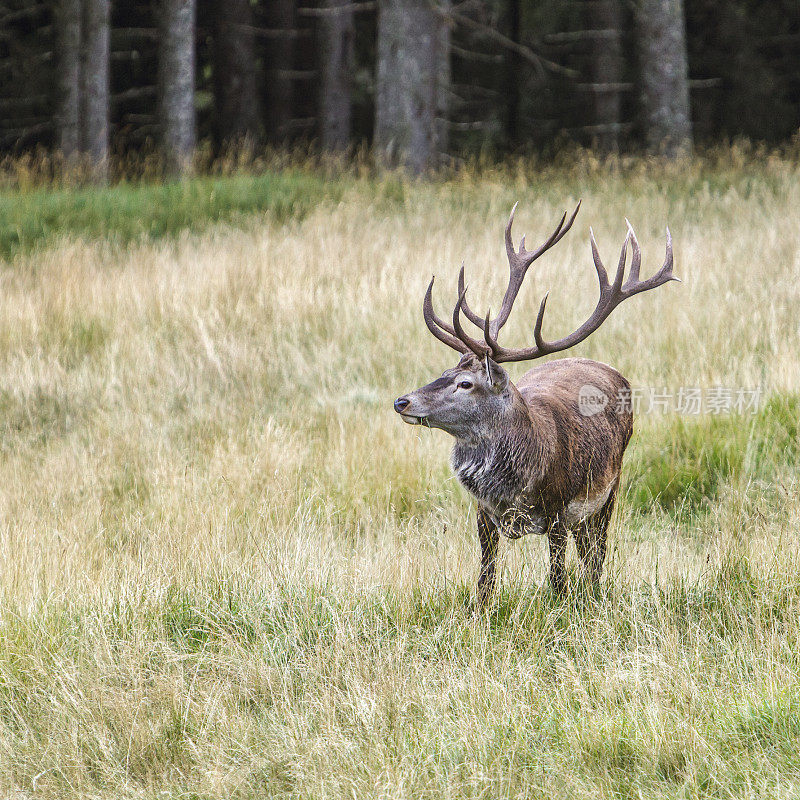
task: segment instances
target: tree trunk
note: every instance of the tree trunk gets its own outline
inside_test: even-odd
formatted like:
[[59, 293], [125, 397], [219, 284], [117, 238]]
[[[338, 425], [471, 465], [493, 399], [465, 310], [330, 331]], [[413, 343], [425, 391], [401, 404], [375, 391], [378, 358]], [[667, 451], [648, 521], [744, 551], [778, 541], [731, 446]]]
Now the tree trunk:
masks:
[[405, 167], [411, 174], [419, 175], [435, 165], [437, 86], [440, 75], [438, 54], [439, 50], [439, 29], [443, 21], [429, 0], [379, 0], [377, 60], [376, 115], [374, 143], [377, 159], [387, 167]]
[[621, 41], [622, 19], [620, 0], [592, 0], [586, 4], [587, 29], [606, 33], [592, 38], [591, 53], [591, 63], [592, 83], [596, 86], [593, 95], [593, 122], [603, 131], [596, 136], [597, 147], [604, 153], [619, 152], [619, 126], [621, 119], [621, 97], [619, 91], [612, 88], [613, 85], [622, 83], [624, 66]]
[[88, 155], [94, 177], [104, 181], [107, 176], [109, 147], [109, 61], [110, 29], [109, 24], [110, 0], [84, 0], [83, 19], [83, 36], [80, 85], [81, 89], [81, 150]]
[[[518, 52], [511, 50], [504, 53], [504, 91], [506, 99], [505, 122], [506, 144], [512, 148], [519, 143], [520, 87], [520, 82], [522, 74], [522, 61]], [[516, 43], [520, 43], [521, 25], [521, 7], [520, 0], [508, 0], [507, 5], [509, 38]]]
[[81, 0], [60, 0], [57, 7], [55, 24], [57, 69], [56, 70], [57, 92], [56, 112], [57, 120], [57, 145], [66, 159], [73, 159], [78, 153], [80, 146], [80, 67], [81, 23], [82, 19]]
[[645, 133], [648, 150], [672, 158], [691, 150], [692, 136], [689, 101], [687, 57], [683, 0], [638, 0], [636, 14]]
[[256, 68], [252, 14], [249, 0], [216, 0], [214, 10], [213, 61], [216, 129], [218, 141], [222, 143], [255, 143], [259, 135], [260, 119], [256, 80]]
[[320, 132], [323, 150], [332, 152], [345, 150], [349, 144], [351, 132], [352, 96], [352, 79], [354, 68], [354, 22], [352, 9], [346, 8], [350, 0], [325, 0], [324, 9], [330, 12], [320, 16], [320, 37], [321, 41]]
[[269, 0], [265, 8], [265, 18], [267, 26], [273, 33], [269, 40], [269, 46], [265, 54], [265, 70], [266, 76], [265, 91], [267, 134], [272, 143], [280, 143], [287, 139], [291, 131], [291, 124], [293, 117], [293, 80], [290, 74], [294, 67], [295, 0]]
[[184, 173], [190, 166], [196, 140], [194, 97], [195, 65], [195, 28], [196, 0], [161, 0], [159, 19], [159, 92], [158, 105], [162, 144], [167, 170], [172, 173]]
[[439, 162], [448, 154], [449, 144], [450, 100], [451, 86], [451, 29], [447, 14], [451, 6], [451, 0], [439, 0], [439, 8], [441, 16], [438, 20], [437, 59], [438, 63], [436, 95], [436, 116], [434, 134], [435, 159]]

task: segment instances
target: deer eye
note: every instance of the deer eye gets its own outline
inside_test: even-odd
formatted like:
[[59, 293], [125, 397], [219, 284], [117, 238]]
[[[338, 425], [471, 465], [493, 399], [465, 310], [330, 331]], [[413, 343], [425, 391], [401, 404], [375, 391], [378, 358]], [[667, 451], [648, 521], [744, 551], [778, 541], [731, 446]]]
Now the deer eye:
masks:
[[458, 383], [458, 388], [459, 388], [467, 390], [472, 388], [473, 387], [473, 383], [472, 382], [467, 380], [462, 381]]

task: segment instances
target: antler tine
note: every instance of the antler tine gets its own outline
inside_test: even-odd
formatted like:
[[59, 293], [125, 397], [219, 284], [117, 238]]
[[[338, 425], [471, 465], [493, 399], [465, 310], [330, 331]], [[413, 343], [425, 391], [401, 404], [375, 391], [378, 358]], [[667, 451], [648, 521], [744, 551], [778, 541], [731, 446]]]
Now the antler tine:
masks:
[[[561, 222], [549, 239], [535, 251], [534, 259], [539, 257], [543, 253], [559, 242], [571, 227], [578, 213], [582, 201], [580, 199], [578, 204], [567, 222], [563, 225], [566, 218], [566, 211], [562, 216]], [[524, 243], [524, 236], [521, 243]]]
[[671, 232], [667, 226], [666, 231], [666, 253], [664, 263], [657, 273], [644, 281], [638, 280], [639, 265], [636, 261], [636, 257], [639, 246], [632, 228], [629, 229], [634, 245], [634, 263], [632, 264], [630, 277], [622, 288], [622, 292], [625, 298], [657, 287], [674, 280], [680, 283], [680, 279], [672, 274], [674, 263]]
[[510, 272], [509, 282], [500, 311], [495, 319], [491, 322], [492, 333], [495, 338], [507, 320], [526, 273], [531, 264], [545, 252], [559, 242], [570, 229], [577, 215], [581, 205], [581, 200], [567, 221], [567, 212], [564, 213], [553, 233], [534, 251], [525, 250], [525, 236], [521, 240], [519, 250], [515, 251], [511, 232], [517, 204], [513, 207], [505, 232], [505, 240]]
[[[481, 330], [483, 327], [483, 319], [477, 314], [471, 310], [466, 301], [466, 297], [465, 296], [462, 305], [462, 310], [469, 320]], [[466, 291], [465, 286], [465, 268], [462, 262], [458, 280], [458, 293], [460, 295]]]
[[500, 348], [496, 340], [492, 336], [490, 328], [490, 321], [491, 309], [489, 309], [485, 317], [483, 329], [485, 341], [489, 348], [492, 359]]
[[517, 203], [512, 210], [505, 232], [505, 239], [507, 254], [512, 272], [515, 268], [525, 270], [532, 262], [537, 257], [553, 244], [556, 237], [561, 233], [566, 217], [566, 212], [563, 213], [562, 217], [554, 231], [542, 245], [534, 251], [525, 251], [525, 236], [521, 237], [519, 249], [515, 250], [513, 242], [512, 229]]
[[641, 250], [634, 231], [628, 219], [625, 219], [628, 229], [628, 233], [632, 243], [632, 261], [629, 276], [628, 283], [635, 283], [639, 281], [639, 274], [641, 262]]
[[541, 301], [534, 329], [534, 338], [537, 350], [545, 351], [546, 345], [543, 339], [541, 331], [547, 299], [550, 293], [546, 293]]
[[517, 272], [525, 272], [532, 262], [556, 242], [566, 230], [562, 231], [566, 218], [566, 212], [564, 212], [555, 230], [541, 246], [533, 251], [526, 251], [525, 246], [525, 236], [521, 237], [519, 249], [515, 251], [512, 235], [512, 228], [516, 207], [515, 203], [505, 233], [507, 255], [512, 276]]
[[460, 321], [460, 315], [466, 292], [466, 288], [459, 294], [459, 298], [455, 306], [453, 313], [453, 327], [455, 334], [462, 343], [471, 351], [480, 358], [484, 357], [488, 352], [486, 347], [476, 340], [471, 337], [464, 331]]
[[621, 291], [625, 275], [625, 270], [627, 258], [627, 250], [630, 237], [630, 232], [628, 232], [624, 241], [621, 251], [614, 283], [612, 289], [612, 293], [615, 295]]
[[590, 226], [590, 241], [593, 259], [599, 282], [601, 294], [606, 290], [609, 285], [607, 273], [601, 259], [592, 228]]
[[518, 207], [519, 201], [517, 201], [512, 208], [509, 219], [505, 231], [505, 239], [507, 252], [513, 252], [514, 249], [511, 231], [517, 207]]
[[423, 303], [423, 315], [425, 323], [431, 333], [439, 340], [460, 353], [466, 353], [468, 349], [465, 344], [456, 337], [454, 329], [436, 315], [433, 309], [432, 296], [432, 290], [435, 278], [432, 277], [425, 295]]

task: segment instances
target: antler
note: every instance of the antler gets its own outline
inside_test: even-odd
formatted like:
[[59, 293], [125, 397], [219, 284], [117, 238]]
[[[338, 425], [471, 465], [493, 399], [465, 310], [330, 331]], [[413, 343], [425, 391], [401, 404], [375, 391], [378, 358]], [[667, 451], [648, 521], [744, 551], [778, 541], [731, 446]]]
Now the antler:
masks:
[[[534, 251], [525, 250], [525, 236], [521, 240], [518, 252], [514, 248], [511, 231], [518, 203], [514, 204], [505, 232], [505, 240], [510, 272], [509, 281], [500, 312], [494, 320], [483, 319], [470, 308], [466, 301], [466, 290], [463, 263], [460, 270], [458, 282], [459, 300], [454, 310], [452, 326], [442, 320], [433, 311], [432, 297], [433, 277], [428, 287], [423, 304], [423, 315], [427, 327], [436, 338], [459, 352], [464, 353], [471, 351], [480, 357], [493, 354], [494, 350], [488, 342], [494, 340], [507, 320], [528, 268], [535, 260], [559, 241], [571, 227], [580, 208], [580, 200], [569, 220], [565, 211], [556, 229], [544, 243]], [[483, 343], [466, 334], [460, 324], [460, 311], [485, 334]]]
[[446, 323], [437, 316], [434, 311], [432, 301], [432, 290], [435, 278], [436, 277], [432, 277], [425, 295], [423, 303], [423, 315], [426, 325], [432, 334], [438, 339], [447, 345], [461, 353], [466, 353], [468, 349], [464, 342], [459, 340], [456, 336], [454, 328]]
[[[518, 293], [528, 269], [535, 260], [560, 241], [570, 229], [582, 204], [580, 200], [568, 221], [565, 211], [556, 228], [547, 240], [534, 251], [525, 251], [525, 236], [521, 238], [519, 250], [515, 251], [511, 231], [518, 203], [513, 206], [505, 232], [505, 243], [510, 273], [509, 280], [500, 311], [495, 319], [490, 321], [489, 325], [492, 337], [496, 339], [499, 332], [507, 321]], [[468, 319], [483, 330], [485, 320], [471, 310], [465, 301], [462, 308]], [[459, 295], [465, 290], [464, 281], [464, 268], [463, 263], [459, 276]]]
[[[665, 262], [657, 273], [645, 280], [639, 280], [641, 261], [641, 249], [631, 224], [626, 220], [628, 231], [622, 247], [613, 285], [609, 283], [607, 273], [601, 260], [593, 233], [590, 228], [590, 235], [593, 259], [599, 280], [600, 296], [593, 312], [587, 321], [575, 331], [564, 338], [551, 342], [546, 342], [541, 335], [547, 294], [541, 302], [534, 329], [535, 346], [529, 348], [517, 349], [507, 349], [500, 346], [490, 337], [485, 338], [492, 351], [492, 358], [497, 362], [529, 360], [570, 348], [582, 341], [599, 328], [617, 306], [633, 295], [655, 288], [673, 280], [680, 281], [673, 273], [673, 255], [671, 234], [667, 227], [666, 253]], [[629, 277], [624, 283], [627, 258], [628, 242], [632, 244], [632, 256]]]
[[441, 319], [434, 312], [432, 301], [432, 291], [434, 280], [433, 277], [427, 289], [423, 304], [423, 317], [428, 328], [435, 337], [452, 348], [462, 353], [471, 351], [481, 358], [489, 352], [486, 345], [470, 337], [463, 329], [460, 322], [460, 312], [464, 306], [466, 289], [462, 288], [459, 294], [459, 298], [454, 309], [452, 326]]
[[[623, 244], [613, 284], [609, 283], [607, 272], [600, 258], [594, 235], [590, 228], [590, 236], [593, 259], [599, 280], [600, 296], [592, 314], [582, 326], [564, 338], [547, 343], [541, 334], [547, 296], [541, 302], [534, 328], [535, 345], [529, 348], [515, 349], [503, 348], [497, 341], [498, 333], [507, 320], [526, 272], [532, 262], [561, 239], [572, 225], [580, 207], [580, 202], [565, 226], [566, 212], [553, 233], [536, 251], [525, 251], [523, 237], [518, 251], [514, 252], [511, 231], [516, 205], [512, 211], [506, 230], [505, 237], [510, 269], [510, 278], [501, 309], [494, 321], [488, 313], [483, 320], [466, 305], [463, 264], [459, 276], [459, 298], [454, 310], [452, 326], [439, 319], [432, 310], [432, 280], [425, 297], [423, 312], [427, 326], [436, 337], [461, 353], [472, 352], [481, 357], [488, 355], [497, 363], [529, 360], [567, 349], [582, 341], [597, 329], [620, 303], [631, 296], [660, 286], [672, 280], [680, 281], [673, 273], [673, 255], [671, 234], [667, 227], [666, 257], [661, 269], [648, 279], [640, 280], [641, 249], [632, 227], [626, 218], [628, 232]], [[482, 330], [485, 342], [480, 342], [466, 334], [459, 321], [462, 309], [470, 321]], [[626, 282], [625, 275], [628, 243], [632, 246], [631, 268]]]

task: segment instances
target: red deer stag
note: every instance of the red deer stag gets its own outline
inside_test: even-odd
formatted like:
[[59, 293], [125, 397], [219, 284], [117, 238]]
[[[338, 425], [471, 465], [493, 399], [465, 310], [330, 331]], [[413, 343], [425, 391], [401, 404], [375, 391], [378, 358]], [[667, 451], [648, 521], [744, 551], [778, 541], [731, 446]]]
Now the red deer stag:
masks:
[[[433, 336], [462, 354], [459, 364], [425, 386], [395, 400], [394, 407], [406, 423], [443, 429], [455, 438], [451, 461], [459, 481], [477, 500], [477, 525], [482, 554], [477, 600], [483, 606], [491, 595], [495, 584], [495, 564], [500, 532], [512, 540], [530, 532], [548, 535], [551, 586], [559, 594], [566, 588], [565, 553], [568, 534], [573, 530], [584, 576], [594, 585], [599, 581], [605, 556], [607, 531], [619, 483], [624, 451], [632, 433], [633, 418], [629, 383], [619, 372], [605, 364], [581, 358], [554, 360], [531, 369], [514, 386], [501, 363], [532, 360], [573, 347], [595, 331], [621, 302], [634, 295], [677, 279], [673, 274], [672, 241], [667, 228], [666, 261], [657, 273], [644, 281], [639, 278], [642, 253], [630, 223], [613, 283], [609, 281], [590, 228], [592, 254], [599, 281], [600, 296], [592, 315], [576, 331], [556, 341], [545, 341], [542, 330], [547, 294], [541, 302], [533, 331], [534, 345], [516, 350], [498, 344], [498, 334], [508, 319], [527, 270], [533, 262], [562, 239], [573, 224], [581, 203], [567, 221], [566, 212], [550, 237], [535, 251], [526, 251], [524, 236], [516, 252], [511, 235], [515, 205], [504, 234], [511, 274], [499, 314], [493, 319], [480, 317], [467, 305], [463, 265], [459, 276], [458, 297], [450, 324], [436, 316], [432, 306], [432, 278], [423, 302], [424, 321]], [[462, 326], [461, 313], [482, 332], [482, 340], [469, 335]], [[628, 243], [632, 248], [631, 270], [625, 281]]]

